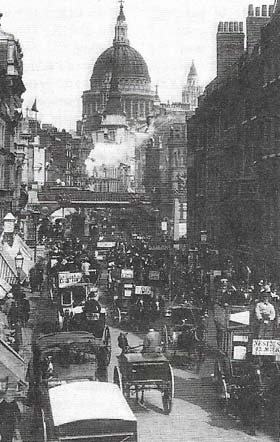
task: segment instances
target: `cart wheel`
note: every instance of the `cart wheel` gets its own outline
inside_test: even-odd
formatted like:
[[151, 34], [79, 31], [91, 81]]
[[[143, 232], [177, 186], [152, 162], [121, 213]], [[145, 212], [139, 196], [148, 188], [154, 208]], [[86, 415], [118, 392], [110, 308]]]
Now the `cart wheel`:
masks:
[[121, 311], [118, 307], [117, 309], [117, 323], [120, 324], [121, 324], [122, 320], [122, 316]]
[[168, 332], [166, 324], [163, 328], [162, 333], [163, 349], [165, 351], [169, 350], [168, 349]]
[[111, 318], [112, 324], [118, 326], [121, 322], [121, 312], [119, 308], [118, 307], [114, 307], [111, 312]]
[[219, 363], [216, 359], [214, 367], [214, 373], [212, 375], [212, 381], [215, 386], [218, 382], [219, 380], [220, 370]]
[[103, 341], [106, 347], [106, 350], [104, 362], [105, 366], [107, 366], [110, 364], [111, 358], [111, 337], [110, 330], [108, 326], [106, 326], [104, 330], [103, 339]]
[[118, 386], [123, 394], [122, 378], [121, 375], [119, 368], [115, 366], [114, 370], [113, 379], [114, 384], [118, 385]]
[[172, 409], [172, 400], [169, 389], [168, 391], [167, 389], [163, 394], [162, 399], [164, 414], [169, 415]]
[[172, 408], [172, 404], [174, 396], [174, 377], [173, 370], [170, 364], [168, 364], [168, 369], [167, 378], [168, 384], [164, 389], [163, 393], [162, 394], [162, 400], [164, 413], [167, 415], [171, 413]]
[[222, 378], [221, 382], [218, 387], [218, 390], [220, 402], [223, 413], [228, 414], [229, 406], [229, 395], [227, 386], [226, 382], [224, 378]]
[[41, 414], [42, 430], [42, 438], [43, 442], [47, 442], [47, 431], [45, 418], [45, 414], [43, 409], [41, 409]]

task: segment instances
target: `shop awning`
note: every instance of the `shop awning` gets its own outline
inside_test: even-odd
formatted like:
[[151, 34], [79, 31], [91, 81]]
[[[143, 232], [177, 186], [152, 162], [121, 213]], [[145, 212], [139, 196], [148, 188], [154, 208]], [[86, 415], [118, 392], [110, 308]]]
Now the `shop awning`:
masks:
[[7, 343], [0, 339], [0, 380], [7, 378], [9, 383], [17, 382], [26, 383], [26, 364], [19, 354], [12, 349]]
[[9, 255], [8, 251], [4, 248], [5, 246], [4, 245], [1, 251], [0, 249], [0, 278], [6, 282], [11, 285], [15, 284], [17, 280], [17, 272], [15, 267], [15, 263], [11, 256]]
[[3, 299], [6, 295], [6, 294], [10, 292], [12, 288], [12, 286], [4, 280], [5, 279], [0, 278], [0, 299]]

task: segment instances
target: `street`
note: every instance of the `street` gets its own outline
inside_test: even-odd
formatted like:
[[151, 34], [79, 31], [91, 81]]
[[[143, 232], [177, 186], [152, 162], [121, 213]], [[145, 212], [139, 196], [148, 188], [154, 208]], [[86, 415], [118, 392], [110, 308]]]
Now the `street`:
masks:
[[[271, 437], [264, 435], [261, 431], [257, 431], [257, 437], [249, 436], [244, 432], [240, 423], [232, 418], [223, 415], [217, 403], [214, 386], [212, 386], [210, 377], [211, 373], [212, 361], [207, 358], [200, 371], [201, 375], [197, 375], [189, 371], [175, 368], [174, 370], [175, 380], [175, 398], [171, 414], [167, 416], [163, 414], [162, 407], [161, 396], [159, 392], [147, 392], [145, 395], [145, 407], [139, 406], [133, 397], [129, 402], [130, 405], [137, 418], [138, 426], [139, 442], [164, 442], [168, 441], [177, 442], [193, 442], [197, 441], [202, 442], [213, 442], [217, 441], [234, 442], [260, 441], [267, 442], [275, 440]], [[109, 380], [112, 381], [113, 369], [117, 361], [116, 357], [119, 353], [117, 345], [117, 337], [120, 330], [111, 328], [112, 342], [112, 358], [109, 370]], [[128, 332], [128, 340], [130, 345], [135, 347], [142, 341], [134, 334]]]

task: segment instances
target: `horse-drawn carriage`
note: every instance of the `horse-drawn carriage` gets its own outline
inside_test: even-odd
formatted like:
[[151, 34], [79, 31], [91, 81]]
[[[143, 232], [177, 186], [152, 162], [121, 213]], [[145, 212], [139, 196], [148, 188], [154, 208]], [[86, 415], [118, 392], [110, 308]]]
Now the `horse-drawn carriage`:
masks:
[[264, 326], [261, 330], [265, 330], [265, 336], [260, 335], [260, 325], [255, 317], [255, 308], [254, 304], [242, 305], [223, 305], [215, 304], [214, 309], [214, 314], [217, 331], [217, 343], [218, 349], [213, 376], [213, 380], [216, 386], [217, 396], [223, 410], [241, 418], [245, 425], [249, 427], [250, 432], [255, 433], [256, 421], [261, 422], [265, 419], [271, 421], [272, 416], [276, 412], [275, 420], [279, 421], [279, 396], [280, 366], [280, 342], [277, 321], [264, 321]]
[[61, 332], [42, 336], [37, 339], [33, 348], [33, 356], [29, 369], [29, 405], [33, 407], [33, 425], [35, 441], [48, 442], [59, 440], [96, 440], [109, 441], [137, 440], [136, 420], [118, 389], [108, 382], [107, 369], [99, 357], [100, 347], [94, 336], [87, 332], [79, 332]]
[[174, 396], [174, 377], [172, 368], [167, 359], [162, 353], [151, 353], [135, 352], [123, 353], [118, 357], [118, 366], [115, 366], [114, 371], [114, 383], [118, 385], [127, 399], [129, 399], [131, 395], [135, 394], [137, 402], [139, 399], [139, 394], [141, 394], [140, 403], [144, 404], [144, 392], [150, 390], [157, 390], [161, 392], [163, 408], [165, 414], [170, 414], [172, 407], [172, 403]]
[[165, 351], [166, 355], [174, 362], [180, 364], [186, 364], [190, 366], [196, 365], [198, 369], [204, 355], [204, 351], [206, 334], [206, 318], [202, 309], [194, 306], [188, 303], [182, 303], [184, 304], [175, 305], [171, 307], [166, 311], [162, 326]]

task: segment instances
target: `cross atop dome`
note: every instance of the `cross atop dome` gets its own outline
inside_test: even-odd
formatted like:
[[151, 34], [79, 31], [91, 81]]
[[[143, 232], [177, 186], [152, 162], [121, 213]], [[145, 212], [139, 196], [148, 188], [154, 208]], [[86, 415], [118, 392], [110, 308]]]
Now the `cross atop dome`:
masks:
[[118, 21], [125, 21], [126, 19], [123, 11], [124, 5], [123, 7], [124, 3], [124, 0], [119, 0], [120, 6], [120, 13], [119, 11]]
[[129, 41], [127, 35], [127, 28], [126, 19], [124, 14], [123, 9], [124, 0], [119, 0], [120, 5], [120, 9], [119, 14], [117, 18], [117, 23], [115, 27], [115, 37], [113, 42], [114, 46], [119, 45], [129, 45]]

